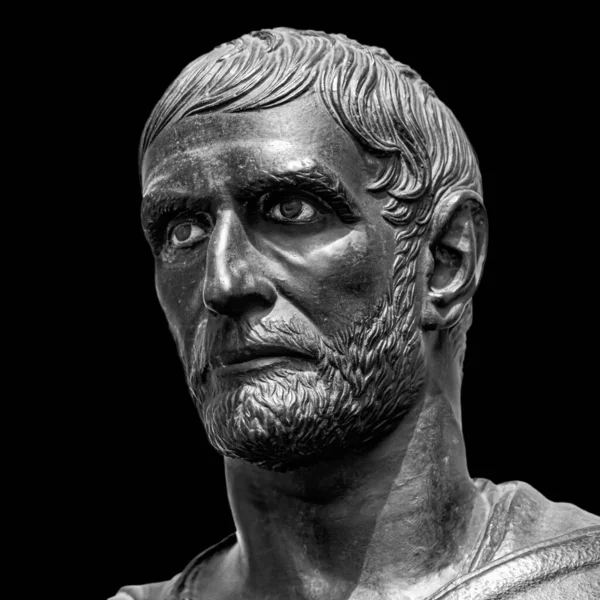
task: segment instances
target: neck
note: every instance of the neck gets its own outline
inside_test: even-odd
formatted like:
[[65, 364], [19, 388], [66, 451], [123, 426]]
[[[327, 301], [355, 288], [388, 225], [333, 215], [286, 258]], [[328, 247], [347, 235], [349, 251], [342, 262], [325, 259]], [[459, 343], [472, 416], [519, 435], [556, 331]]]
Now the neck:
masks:
[[435, 381], [429, 382], [420, 401], [389, 436], [359, 456], [346, 457], [287, 473], [273, 473], [236, 460], [225, 460], [228, 491], [239, 540], [232, 557], [242, 586], [251, 592], [249, 597], [278, 597], [305, 599], [381, 598], [417, 587], [421, 591], [433, 591], [460, 572], [474, 550], [475, 540], [484, 518], [482, 506], [466, 467], [463, 437], [450, 399], [441, 394]]

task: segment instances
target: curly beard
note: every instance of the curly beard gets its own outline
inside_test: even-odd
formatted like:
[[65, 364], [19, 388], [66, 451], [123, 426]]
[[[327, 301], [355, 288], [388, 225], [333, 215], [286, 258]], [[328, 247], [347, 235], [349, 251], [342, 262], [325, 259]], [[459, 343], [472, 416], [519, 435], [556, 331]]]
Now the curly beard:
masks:
[[197, 406], [211, 444], [224, 456], [244, 460], [270, 470], [285, 471], [308, 466], [322, 460], [334, 459], [380, 439], [393, 430], [418, 397], [424, 378], [424, 360], [420, 331], [414, 305], [414, 275], [410, 269], [401, 291], [396, 284], [368, 313], [357, 316], [350, 325], [332, 336], [321, 336], [297, 321], [282, 322], [236, 323], [235, 335], [248, 342], [262, 344], [282, 342], [316, 357], [316, 370], [304, 370], [286, 366], [275, 366], [265, 371], [245, 373], [242, 377], [223, 378], [209, 375], [205, 381], [206, 351], [210, 335], [206, 328], [206, 321], [201, 324], [195, 340], [188, 377], [188, 386]]

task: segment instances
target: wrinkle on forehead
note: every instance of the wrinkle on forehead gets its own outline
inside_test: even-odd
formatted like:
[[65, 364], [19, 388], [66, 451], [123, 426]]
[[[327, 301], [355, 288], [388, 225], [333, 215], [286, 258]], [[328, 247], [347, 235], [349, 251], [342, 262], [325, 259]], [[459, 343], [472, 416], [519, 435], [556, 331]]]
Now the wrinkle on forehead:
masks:
[[267, 166], [287, 160], [312, 158], [341, 173], [348, 182], [366, 189], [377, 175], [379, 161], [367, 153], [350, 134], [337, 123], [320, 100], [309, 95], [276, 107], [238, 113], [221, 112], [195, 115], [170, 126], [160, 134], [145, 154], [142, 166], [142, 178], [145, 194], [158, 182], [157, 176], [167, 167], [177, 169], [181, 164], [194, 159], [210, 160], [217, 155], [224, 156], [238, 150], [240, 159], [245, 151], [254, 164], [263, 159], [271, 161]]
[[[245, 156], [246, 164], [238, 163], [238, 168], [244, 168], [250, 161], [254, 162], [263, 155], [274, 158], [283, 156], [294, 149], [294, 144], [287, 140], [274, 139], [268, 140], [259, 139], [245, 139], [234, 141], [224, 141], [208, 142], [201, 146], [197, 146], [184, 150], [177, 151], [173, 154], [167, 154], [152, 169], [148, 175], [148, 181], [144, 177], [143, 195], [154, 192], [159, 184], [170, 178], [177, 167], [182, 167], [187, 163], [197, 164], [197, 158], [207, 165], [215, 164], [236, 152], [238, 157]], [[304, 159], [289, 159], [284, 165], [285, 170], [296, 170], [315, 162]], [[247, 149], [249, 152], [239, 152]], [[260, 154], [255, 154], [258, 149]], [[257, 164], [258, 169], [262, 167]]]

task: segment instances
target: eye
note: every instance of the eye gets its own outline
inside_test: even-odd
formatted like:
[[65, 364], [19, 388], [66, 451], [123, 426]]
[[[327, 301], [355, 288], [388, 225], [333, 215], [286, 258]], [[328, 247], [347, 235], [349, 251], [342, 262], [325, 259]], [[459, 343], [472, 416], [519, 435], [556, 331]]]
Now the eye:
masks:
[[170, 238], [170, 242], [173, 247], [189, 247], [200, 241], [207, 236], [207, 235], [204, 229], [196, 224], [188, 222], [177, 224], [171, 231]]
[[306, 223], [315, 221], [319, 215], [319, 211], [315, 208], [311, 202], [299, 196], [289, 196], [273, 204], [266, 214], [271, 220], [289, 223]]

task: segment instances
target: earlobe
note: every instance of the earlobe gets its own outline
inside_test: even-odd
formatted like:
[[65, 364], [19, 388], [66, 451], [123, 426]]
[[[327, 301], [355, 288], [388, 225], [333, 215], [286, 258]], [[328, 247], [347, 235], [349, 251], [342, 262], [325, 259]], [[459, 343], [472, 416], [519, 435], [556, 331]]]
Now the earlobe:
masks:
[[469, 190], [453, 192], [440, 200], [435, 210], [429, 235], [427, 239], [426, 273], [422, 315], [422, 325], [424, 329], [441, 329], [453, 326], [460, 318], [480, 281], [486, 254], [488, 233], [486, 212], [481, 197], [476, 192]]

